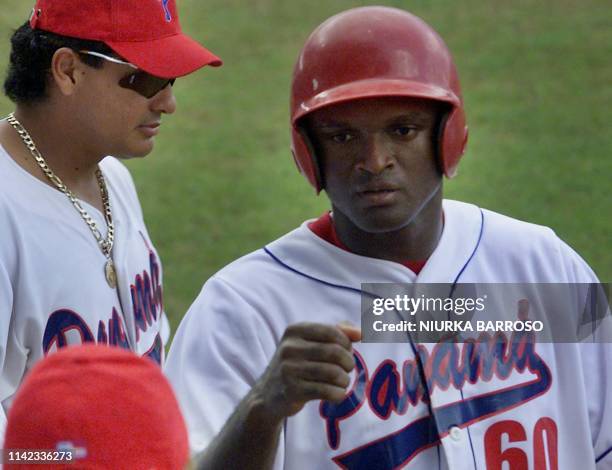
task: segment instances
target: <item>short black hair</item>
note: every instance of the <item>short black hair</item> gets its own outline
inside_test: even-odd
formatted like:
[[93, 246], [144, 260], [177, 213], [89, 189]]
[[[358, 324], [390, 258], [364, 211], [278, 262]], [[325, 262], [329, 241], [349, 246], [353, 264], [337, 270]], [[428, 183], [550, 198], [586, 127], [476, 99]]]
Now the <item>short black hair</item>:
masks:
[[[14, 33], [11, 38], [10, 62], [4, 84], [4, 91], [7, 97], [16, 103], [31, 104], [42, 101], [47, 97], [47, 86], [51, 61], [56, 50], [62, 47], [67, 47], [76, 51], [89, 50], [109, 54], [113, 51], [103, 42], [73, 38], [31, 28], [29, 22], [25, 22]], [[81, 60], [92, 67], [98, 68], [102, 66], [103, 59], [97, 57], [81, 54]]]

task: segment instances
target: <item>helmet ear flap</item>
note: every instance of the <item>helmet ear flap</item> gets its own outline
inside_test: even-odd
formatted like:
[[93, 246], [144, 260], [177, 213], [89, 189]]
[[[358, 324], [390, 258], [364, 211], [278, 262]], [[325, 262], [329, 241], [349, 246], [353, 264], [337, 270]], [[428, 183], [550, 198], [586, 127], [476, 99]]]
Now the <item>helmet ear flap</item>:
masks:
[[319, 164], [314, 147], [307, 134], [306, 130], [302, 127], [295, 124], [292, 127], [292, 147], [291, 149], [294, 160], [299, 170], [308, 180], [315, 189], [318, 195], [323, 188]]
[[453, 108], [443, 119], [440, 126], [438, 145], [438, 158], [443, 172], [446, 177], [451, 178], [456, 175], [458, 163], [466, 148], [468, 136], [468, 129], [466, 125], [465, 113], [461, 105]]

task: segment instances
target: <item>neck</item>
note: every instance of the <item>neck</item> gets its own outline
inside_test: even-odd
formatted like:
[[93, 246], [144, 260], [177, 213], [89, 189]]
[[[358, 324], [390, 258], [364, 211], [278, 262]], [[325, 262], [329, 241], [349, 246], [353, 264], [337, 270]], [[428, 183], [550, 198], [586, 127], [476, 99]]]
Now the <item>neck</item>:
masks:
[[[96, 153], [84, 143], [75, 124], [64, 117], [72, 115], [66, 112], [60, 112], [55, 105], [42, 103], [35, 106], [18, 106], [14, 114], [16, 118], [26, 130], [50, 169], [79, 198], [102, 210], [102, 203], [100, 191], [95, 173], [99, 162], [105, 156]], [[0, 121], [0, 142], [13, 160], [27, 172], [44, 183], [56, 189], [56, 185], [47, 177], [15, 129], [6, 121]]]
[[339, 238], [347, 247], [351, 251], [360, 255], [403, 263], [409, 261], [420, 261], [428, 259], [437, 246], [443, 229], [442, 193], [441, 188], [413, 219], [406, 225], [394, 231], [375, 233], [365, 231], [356, 226], [350, 219], [334, 207], [333, 212], [335, 228]]
[[[99, 162], [105, 156], [96, 154], [86, 147], [78, 135], [78, 131], [64, 113], [58, 112], [57, 107], [50, 104], [41, 103], [35, 106], [28, 106], [18, 105], [14, 114], [16, 118], [28, 132], [37, 148], [52, 171], [73, 191], [84, 185], [89, 185], [95, 176], [95, 171]], [[19, 149], [18, 154], [26, 157], [17, 163], [27, 162], [26, 170], [34, 169], [33, 174], [38, 177], [42, 172], [20, 137], [14, 130], [10, 128], [12, 136], [10, 140], [15, 150]]]

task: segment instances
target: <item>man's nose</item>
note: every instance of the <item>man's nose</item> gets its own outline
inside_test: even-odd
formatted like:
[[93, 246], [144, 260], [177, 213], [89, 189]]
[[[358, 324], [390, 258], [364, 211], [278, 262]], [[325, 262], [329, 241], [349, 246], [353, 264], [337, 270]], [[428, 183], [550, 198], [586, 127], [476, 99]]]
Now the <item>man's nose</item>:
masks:
[[359, 170], [372, 174], [379, 174], [394, 165], [394, 162], [392, 146], [388, 143], [384, 137], [377, 134], [373, 134], [368, 136], [365, 140], [360, 161], [357, 166]]
[[174, 95], [173, 90], [171, 85], [167, 85], [167, 86], [158, 92], [151, 100], [150, 104], [152, 111], [165, 114], [171, 114], [175, 112], [176, 108], [176, 99]]

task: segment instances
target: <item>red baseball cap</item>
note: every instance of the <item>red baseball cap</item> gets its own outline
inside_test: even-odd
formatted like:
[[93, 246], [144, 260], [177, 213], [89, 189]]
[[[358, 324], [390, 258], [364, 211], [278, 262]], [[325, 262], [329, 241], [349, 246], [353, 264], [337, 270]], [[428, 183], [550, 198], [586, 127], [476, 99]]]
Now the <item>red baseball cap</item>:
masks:
[[183, 33], [180, 26], [175, 0], [37, 0], [30, 21], [31, 29], [38, 29], [69, 37], [99, 41], [105, 43], [123, 58], [150, 74], [164, 78], [174, 78], [186, 75], [206, 65], [219, 66], [223, 63], [218, 57], [194, 40]]
[[29, 373], [19, 389], [9, 411], [4, 446], [4, 469], [38, 469], [40, 465], [26, 462], [19, 464], [8, 462], [8, 450], [21, 450], [72, 451], [72, 462], [47, 462], [44, 468], [61, 469], [74, 467], [83, 470], [103, 469], [160, 470], [185, 468], [189, 461], [189, 450], [186, 426], [171, 388], [158, 365], [148, 358], [143, 358], [117, 347], [88, 344], [64, 348], [42, 360]]

